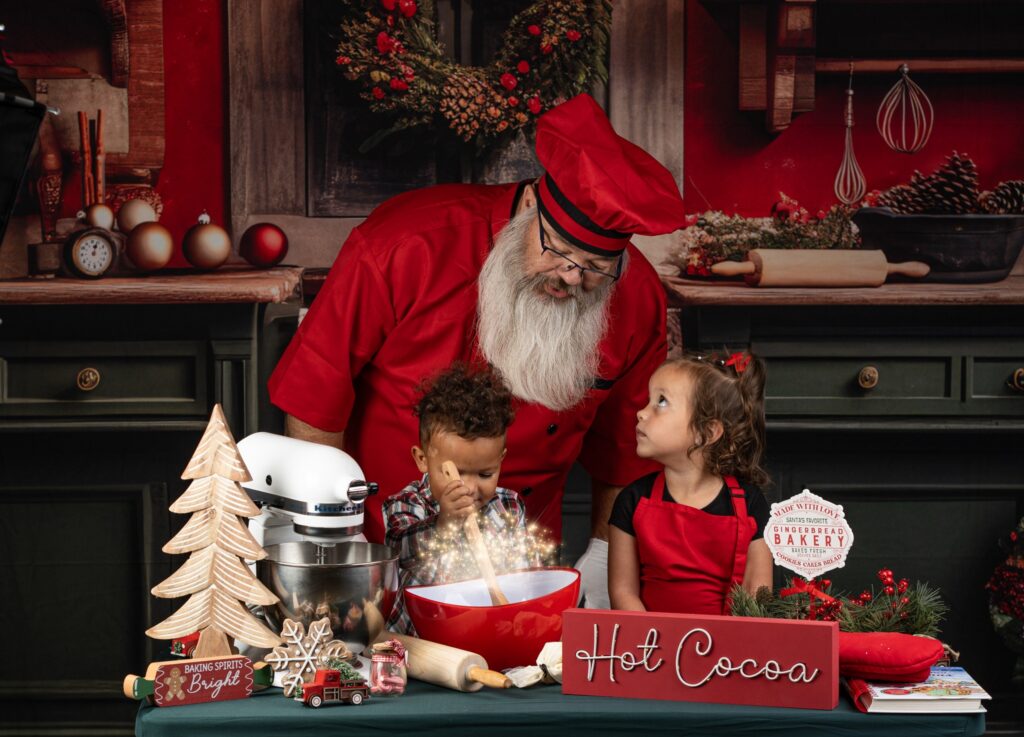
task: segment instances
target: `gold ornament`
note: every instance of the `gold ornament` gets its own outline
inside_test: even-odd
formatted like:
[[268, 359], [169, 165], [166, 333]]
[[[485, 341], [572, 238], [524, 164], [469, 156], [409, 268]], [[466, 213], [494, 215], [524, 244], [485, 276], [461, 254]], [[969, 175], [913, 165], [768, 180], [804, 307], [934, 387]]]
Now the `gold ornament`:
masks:
[[126, 246], [126, 253], [130, 261], [139, 271], [150, 271], [164, 267], [172, 258], [174, 243], [170, 230], [156, 222], [143, 222], [134, 227], [128, 236]]
[[232, 246], [230, 237], [225, 229], [211, 222], [210, 216], [205, 211], [198, 217], [198, 223], [187, 231], [183, 240], [183, 252], [186, 259], [194, 266], [199, 269], [215, 269], [224, 263], [230, 255]]
[[115, 218], [113, 210], [108, 206], [104, 204], [93, 204], [88, 207], [85, 212], [85, 220], [90, 226], [102, 228], [108, 230], [113, 228]]
[[149, 222], [153, 222], [157, 220], [157, 215], [155, 210], [149, 203], [139, 199], [133, 199], [123, 203], [117, 213], [117, 224], [122, 233], [129, 233], [137, 226], [142, 223]]

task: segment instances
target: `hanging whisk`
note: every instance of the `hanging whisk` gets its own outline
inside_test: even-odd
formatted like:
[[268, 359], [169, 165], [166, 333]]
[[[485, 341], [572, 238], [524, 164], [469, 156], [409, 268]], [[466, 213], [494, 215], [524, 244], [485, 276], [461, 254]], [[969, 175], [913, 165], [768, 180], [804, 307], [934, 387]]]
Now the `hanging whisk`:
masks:
[[837, 197], [843, 204], [850, 206], [862, 199], [866, 192], [867, 187], [864, 175], [856, 159], [853, 148], [853, 137], [852, 130], [854, 125], [853, 110], [853, 91], [852, 87], [853, 71], [853, 63], [851, 62], [848, 88], [846, 92], [847, 97], [845, 111], [845, 150], [841, 165], [835, 179], [834, 190]]
[[915, 153], [925, 146], [931, 134], [934, 121], [934, 110], [929, 98], [909, 76], [910, 67], [905, 63], [898, 68], [902, 76], [883, 99], [876, 116], [877, 129], [885, 142], [893, 151], [909, 154]]

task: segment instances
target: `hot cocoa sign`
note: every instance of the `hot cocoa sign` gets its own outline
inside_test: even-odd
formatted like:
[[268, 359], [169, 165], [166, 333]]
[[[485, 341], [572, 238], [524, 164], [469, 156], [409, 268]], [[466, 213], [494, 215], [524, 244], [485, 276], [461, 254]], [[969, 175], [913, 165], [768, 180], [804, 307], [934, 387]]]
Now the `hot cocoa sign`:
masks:
[[571, 694], [821, 709], [833, 709], [838, 702], [838, 624], [834, 622], [783, 620], [719, 616], [571, 609], [563, 614], [563, 693]]
[[787, 568], [808, 579], [812, 579], [834, 569], [843, 567], [854, 538], [853, 533], [846, 521], [842, 506], [831, 503], [805, 489], [802, 493], [782, 502], [772, 504], [770, 518], [764, 530], [764, 538], [777, 564]]

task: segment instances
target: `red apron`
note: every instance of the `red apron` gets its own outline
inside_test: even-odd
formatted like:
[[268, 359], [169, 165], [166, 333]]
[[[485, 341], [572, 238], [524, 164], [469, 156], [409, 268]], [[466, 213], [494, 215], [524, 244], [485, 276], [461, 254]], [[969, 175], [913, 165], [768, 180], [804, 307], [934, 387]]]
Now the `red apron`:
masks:
[[734, 515], [716, 515], [688, 506], [664, 500], [666, 475], [662, 471], [656, 478], [650, 498], [641, 498], [633, 517], [641, 571], [640, 598], [649, 611], [701, 614], [727, 614], [727, 595], [733, 584], [742, 583], [749, 545], [755, 532], [756, 521], [747, 515], [744, 492], [734, 477], [724, 477], [730, 489]]

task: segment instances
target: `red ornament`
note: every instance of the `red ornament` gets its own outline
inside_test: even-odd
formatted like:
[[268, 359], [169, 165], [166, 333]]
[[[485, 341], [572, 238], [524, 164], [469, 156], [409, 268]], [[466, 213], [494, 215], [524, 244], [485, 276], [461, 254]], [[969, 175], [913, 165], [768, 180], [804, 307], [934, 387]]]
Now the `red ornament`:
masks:
[[530, 35], [537, 36], [541, 34], [541, 28], [537, 24], [533, 24], [528, 26], [527, 30]]
[[387, 12], [391, 12], [395, 10], [397, 0], [381, 0], [381, 4]]
[[288, 238], [280, 227], [270, 223], [258, 223], [249, 227], [242, 236], [239, 247], [240, 255], [251, 264], [259, 268], [269, 268], [281, 262], [287, 254], [288, 248]]
[[508, 105], [512, 107], [518, 106], [519, 102], [518, 98], [511, 96], [510, 96], [507, 100]]
[[378, 33], [376, 40], [376, 46], [380, 54], [386, 54], [392, 52], [395, 48], [395, 41], [386, 32], [382, 31]]
[[371, 93], [375, 99], [380, 100], [385, 97], [385, 93], [382, 89], [378, 87], [374, 87]]
[[351, 61], [350, 57], [343, 55], [339, 55], [336, 59], [336, 64], [341, 65], [348, 65]]
[[574, 42], [578, 41], [581, 37], [580, 32], [574, 29], [571, 29], [566, 32], [566, 37], [570, 42]]
[[899, 593], [903, 593], [908, 589], [909, 583], [907, 579], [901, 579], [898, 583], [898, 589]]
[[392, 90], [401, 92], [409, 89], [408, 83], [402, 79], [396, 77], [390, 80], [390, 86]]
[[501, 83], [506, 89], [511, 90], [515, 89], [518, 83], [514, 75], [510, 73], [505, 73], [501, 75], [500, 80]]
[[417, 5], [415, 0], [398, 0], [398, 7], [403, 16], [410, 18], [417, 12]]
[[884, 591], [886, 595], [891, 596], [895, 594], [895, 589], [892, 585], [887, 585], [884, 587]]
[[529, 63], [525, 60], [520, 60], [517, 65], [517, 71], [521, 74], [525, 74], [530, 71], [530, 67]]
[[541, 47], [542, 54], [548, 55], [553, 52], [553, 44], [546, 44]]
[[827, 217], [827, 213], [823, 210], [819, 210], [816, 216], [818, 220], [823, 220]]
[[902, 597], [900, 601], [901, 604], [905, 606], [909, 604], [911, 602], [910, 601], [909, 597]]
[[541, 102], [539, 98], [535, 96], [531, 98], [527, 101], [527, 105], [530, 112], [536, 115], [540, 113], [542, 108]]

